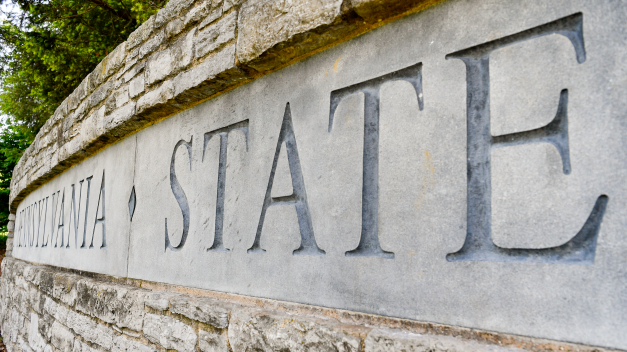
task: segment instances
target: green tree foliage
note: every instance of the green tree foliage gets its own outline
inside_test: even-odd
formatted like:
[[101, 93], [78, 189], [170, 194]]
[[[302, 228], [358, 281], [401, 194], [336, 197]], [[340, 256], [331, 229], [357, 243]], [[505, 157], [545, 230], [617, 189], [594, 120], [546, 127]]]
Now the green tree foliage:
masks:
[[0, 232], [7, 232], [6, 226], [8, 221], [9, 211], [9, 201], [10, 185], [13, 169], [24, 151], [30, 143], [30, 134], [32, 133], [22, 126], [8, 125], [4, 125], [0, 131]]
[[4, 12], [4, 19], [0, 20], [0, 115], [4, 115], [4, 128], [0, 133], [0, 225], [5, 225], [8, 214], [8, 187], [12, 169], [24, 150], [32, 141], [39, 130], [63, 100], [68, 96], [105, 56], [121, 43], [142, 23], [164, 6], [167, 0], [0, 0], [3, 9], [13, 8]]

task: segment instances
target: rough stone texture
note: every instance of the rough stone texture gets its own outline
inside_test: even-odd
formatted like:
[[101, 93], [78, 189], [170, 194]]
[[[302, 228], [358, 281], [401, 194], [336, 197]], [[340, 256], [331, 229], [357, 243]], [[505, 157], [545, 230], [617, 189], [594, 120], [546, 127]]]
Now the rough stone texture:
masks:
[[228, 338], [225, 333], [227, 331], [213, 331], [211, 332], [200, 329], [198, 333], [199, 347], [202, 352], [226, 352], [230, 350], [227, 344]]
[[516, 348], [505, 348], [493, 345], [480, 344], [474, 341], [470, 341], [449, 337], [414, 334], [402, 331], [387, 329], [376, 329], [369, 332], [364, 342], [364, 352], [393, 352], [397, 351], [410, 352], [421, 352], [425, 351], [436, 352], [456, 352], [501, 351], [518, 352], [523, 350]]
[[294, 317], [270, 315], [266, 312], [245, 311], [241, 310], [231, 316], [231, 325], [228, 331], [229, 341], [234, 351], [256, 350], [269, 351], [280, 351], [284, 350], [295, 351], [323, 351], [356, 352], [361, 351], [361, 338], [346, 333], [335, 331], [332, 325], [304, 319], [294, 319]]
[[76, 305], [77, 310], [109, 323], [115, 324], [119, 327], [125, 327], [137, 331], [141, 330], [144, 311], [144, 299], [146, 292], [142, 290], [124, 288], [116, 285], [110, 285], [88, 280], [82, 280], [77, 284], [78, 297]]
[[52, 327], [51, 334], [51, 344], [58, 349], [63, 352], [71, 352], [73, 347], [74, 339], [74, 335], [68, 328], [57, 322], [55, 322]]
[[[404, 11], [416, 11], [434, 3], [428, 0], [404, 0], [400, 1], [366, 0], [357, 1], [325, 0], [317, 2], [302, 0], [293, 1], [265, 0], [206, 0], [193, 4], [192, 0], [171, 1], [130, 35], [127, 41], [112, 51], [60, 106], [44, 125], [32, 144], [24, 153], [13, 173], [10, 197], [11, 210], [15, 211], [20, 201], [48, 180], [100, 150], [103, 146], [114, 142], [159, 119], [228, 89], [311, 54], [319, 48], [346, 40], [373, 27], [357, 14], [362, 13], [368, 21], [391, 18]], [[145, 82], [150, 86], [146, 92], [142, 79], [136, 79], [128, 89], [129, 97], [139, 108], [134, 111], [129, 107], [116, 114], [113, 128], [103, 128], [104, 123], [94, 123], [99, 119], [91, 118], [102, 105], [108, 105], [106, 114], [116, 109], [106, 99], [141, 71], [150, 60], [151, 68]], [[218, 64], [224, 70], [210, 69], [211, 73], [195, 77], [193, 84], [184, 83], [184, 94], [173, 99], [169, 94], [171, 85], [157, 84], [162, 80], [174, 80], [184, 78], [175, 75], [179, 71], [194, 72], [195, 66], [210, 65], [216, 61], [211, 55], [237, 41], [238, 59], [233, 54], [228, 65]], [[124, 92], [123, 97], [114, 99], [117, 108], [127, 99]], [[199, 73], [206, 73], [208, 69], [200, 69]], [[196, 42], [196, 50], [190, 47]], [[88, 129], [83, 124], [92, 124]], [[143, 99], [142, 94], [150, 96]]]
[[166, 349], [175, 349], [182, 352], [194, 351], [197, 341], [197, 336], [191, 326], [185, 324], [180, 321], [170, 317], [151, 314], [146, 314], [144, 322], [143, 332], [147, 339], [153, 342], [158, 343]]
[[171, 309], [172, 312], [186, 316], [188, 318], [212, 325], [217, 328], [226, 328], [228, 325], [228, 310], [220, 306], [219, 302], [209, 299], [190, 299], [187, 297], [179, 296], [170, 299]]

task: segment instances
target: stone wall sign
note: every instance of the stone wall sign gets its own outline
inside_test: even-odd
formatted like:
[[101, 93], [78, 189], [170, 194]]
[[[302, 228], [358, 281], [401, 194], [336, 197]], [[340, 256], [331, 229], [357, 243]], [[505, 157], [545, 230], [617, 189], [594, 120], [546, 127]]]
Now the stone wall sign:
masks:
[[147, 127], [74, 166], [27, 196], [18, 206], [13, 256], [29, 261], [125, 277], [350, 310], [623, 349], [627, 349], [627, 75], [626, 5], [616, 1], [532, 1], [521, 2], [448, 1], [381, 27]]

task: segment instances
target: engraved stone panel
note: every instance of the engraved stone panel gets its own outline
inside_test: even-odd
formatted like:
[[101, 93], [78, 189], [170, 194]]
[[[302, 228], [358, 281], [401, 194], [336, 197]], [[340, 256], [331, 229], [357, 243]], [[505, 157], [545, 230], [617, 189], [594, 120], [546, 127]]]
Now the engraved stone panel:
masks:
[[119, 276], [127, 276], [127, 262], [130, 218], [128, 202], [133, 185], [135, 159], [136, 137], [132, 136], [105, 149], [96, 155], [87, 159], [41, 187], [20, 203], [17, 212], [14, 252], [13, 257], [40, 263]]
[[[627, 288], [626, 281], [627, 225], [626, 70], [621, 66], [627, 56], [626, 6], [615, 1], [448, 1], [383, 26], [160, 121], [79, 164], [29, 196], [18, 208], [13, 254], [21, 259], [164, 283], [473, 328], [622, 349], [627, 349]], [[67, 249], [39, 248], [31, 230], [40, 206], [30, 206], [54, 193], [58, 211], [67, 215], [51, 229], [65, 234], [51, 242]], [[87, 210], [79, 189], [91, 187], [86, 234], [96, 228], [95, 249], [82, 248], [82, 236], [75, 237], [74, 209]], [[172, 92], [189, 81], [164, 82]], [[106, 249], [100, 232], [106, 228]]]

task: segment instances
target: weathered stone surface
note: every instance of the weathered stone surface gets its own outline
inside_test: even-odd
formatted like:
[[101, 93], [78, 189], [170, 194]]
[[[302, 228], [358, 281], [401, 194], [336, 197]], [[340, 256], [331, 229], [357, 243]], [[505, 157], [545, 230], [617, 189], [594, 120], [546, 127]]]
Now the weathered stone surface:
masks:
[[197, 340], [196, 334], [191, 327], [176, 319], [166, 316], [156, 315], [147, 313], [144, 320], [143, 332], [147, 339], [160, 345], [167, 349], [175, 349], [182, 352], [194, 351]]
[[356, 352], [361, 350], [361, 340], [358, 336], [354, 336], [334, 330], [333, 324], [327, 324], [323, 322], [304, 319], [296, 319], [290, 316], [275, 316], [262, 312], [240, 310], [233, 313], [228, 333], [230, 345], [234, 352], [255, 350], [270, 351], [288, 350], [293, 351], [309, 351], [313, 350], [324, 351]]
[[127, 338], [123, 336], [117, 336], [113, 342], [113, 346], [110, 352], [146, 352], [157, 351], [153, 347], [145, 345], [138, 341]]
[[242, 5], [238, 19], [237, 57], [243, 64], [252, 61], [277, 44], [288, 41], [296, 35], [330, 24], [337, 20], [341, 14], [342, 0], [323, 0], [314, 2], [305, 0], [296, 0], [288, 2], [273, 0], [264, 0], [260, 1], [247, 1]]
[[65, 352], [71, 352], [73, 347], [74, 339], [74, 335], [68, 328], [57, 322], [54, 322], [52, 326], [51, 335], [51, 344], [55, 347], [60, 351]]
[[87, 344], [83, 342], [80, 340], [76, 339], [74, 343], [73, 349], [72, 352], [99, 352], [99, 350], [91, 347]]
[[397, 330], [387, 329], [376, 329], [369, 332], [364, 342], [364, 352], [390, 352], [395, 351], [418, 352], [426, 351], [441, 352], [521, 352], [521, 349], [510, 347], [506, 348], [495, 345], [482, 344], [475, 341], [471, 341], [445, 336], [424, 335], [414, 334]]
[[52, 296], [53, 297], [70, 306], [74, 306], [76, 299], [77, 295], [76, 288], [76, 284], [80, 278], [80, 277], [70, 274], [56, 274], [53, 279], [53, 283]]
[[228, 352], [229, 348], [227, 344], [227, 340], [226, 331], [213, 331], [211, 332], [200, 329], [198, 335], [199, 347], [202, 352]]
[[214, 24], [206, 27], [198, 33], [198, 35], [195, 40], [195, 54], [198, 59], [214, 51], [235, 38], [237, 14], [236, 12], [232, 12], [228, 15], [227, 15]]
[[145, 301], [145, 305], [151, 308], [163, 311], [169, 309], [170, 299], [178, 295], [164, 292], [152, 292], [147, 294]]
[[171, 312], [183, 315], [193, 320], [195, 320], [215, 326], [217, 328], [224, 328], [228, 326], [228, 310], [217, 301], [212, 299], [194, 299], [190, 297], [182, 296], [177, 296], [170, 299], [171, 309], [170, 307]]
[[165, 116], [179, 110], [167, 103], [174, 95], [174, 84], [170, 81], [166, 81], [157, 88], [147, 93], [138, 99], [136, 110], [136, 114], [141, 114], [147, 116]]
[[129, 93], [131, 98], [133, 98], [140, 94], [144, 92], [145, 88], [145, 81], [143, 73], [132, 80], [129, 84]]
[[179, 73], [173, 80], [174, 90], [174, 95], [176, 102], [179, 106], [183, 106], [201, 97], [210, 97], [226, 87], [247, 81], [251, 78], [235, 65], [235, 45], [231, 45], [224, 48], [213, 56], [209, 57], [197, 66], [187, 71]]
[[70, 310], [67, 316], [66, 323], [67, 327], [73, 330], [77, 334], [84, 338], [85, 340], [99, 345], [108, 350], [112, 348], [113, 342], [114, 334], [112, 329], [104, 325], [97, 323], [90, 318], [82, 314]]
[[100, 283], [90, 280], [81, 280], [77, 285], [78, 297], [75, 308], [79, 311], [100, 319], [106, 322], [114, 324], [120, 327], [127, 327], [136, 331], [141, 330], [144, 313], [144, 298], [146, 293], [142, 290], [132, 289], [124, 286]]

